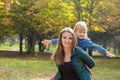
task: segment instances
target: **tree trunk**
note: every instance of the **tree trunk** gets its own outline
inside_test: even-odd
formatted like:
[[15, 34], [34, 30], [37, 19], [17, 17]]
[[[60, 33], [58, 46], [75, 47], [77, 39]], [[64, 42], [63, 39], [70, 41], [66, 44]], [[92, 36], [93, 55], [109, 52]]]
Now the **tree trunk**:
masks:
[[28, 40], [27, 38], [28, 41], [26, 42], [28, 42], [27, 47], [27, 53], [30, 54], [35, 55], [35, 46], [37, 37], [36, 32], [31, 33], [33, 34], [27, 36]]
[[117, 51], [116, 47], [117, 49], [116, 45], [117, 46], [116, 44], [116, 40], [114, 40], [114, 48], [113, 46], [114, 50], [114, 53], [118, 52]]
[[41, 42], [42, 40], [39, 36], [38, 46], [39, 44], [39, 52], [44, 52], [45, 47]]
[[93, 55], [92, 52], [92, 48], [88, 48], [88, 53], [91, 57]]
[[77, 13], [76, 18], [77, 16], [78, 21], [80, 21], [81, 17], [80, 18], [81, 9], [80, 4], [80, 0], [74, 0], [75, 8], [75, 9]]
[[19, 35], [20, 39], [19, 46], [19, 54], [22, 55], [23, 54], [23, 50], [22, 46], [23, 36], [21, 32]]
[[120, 41], [118, 41], [118, 49], [117, 47], [119, 55], [120, 55]]

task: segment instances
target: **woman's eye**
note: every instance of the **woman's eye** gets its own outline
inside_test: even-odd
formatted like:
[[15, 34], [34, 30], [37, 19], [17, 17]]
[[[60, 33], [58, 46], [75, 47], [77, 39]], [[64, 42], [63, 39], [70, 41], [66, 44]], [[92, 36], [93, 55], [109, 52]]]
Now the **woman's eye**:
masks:
[[66, 39], [66, 37], [63, 37], [63, 39]]
[[68, 38], [71, 40], [72, 40], [72, 38]]

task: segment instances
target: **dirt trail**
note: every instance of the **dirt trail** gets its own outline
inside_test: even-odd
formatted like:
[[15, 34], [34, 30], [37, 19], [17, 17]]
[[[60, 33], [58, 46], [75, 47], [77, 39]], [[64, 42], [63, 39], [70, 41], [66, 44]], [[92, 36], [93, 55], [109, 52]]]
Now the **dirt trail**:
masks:
[[22, 58], [27, 59], [42, 59], [46, 60], [50, 59], [51, 54], [43, 53], [37, 53], [37, 55], [35, 56], [25, 53], [22, 55], [19, 54], [19, 51], [5, 51], [7, 50], [3, 51], [4, 50], [1, 51], [0, 49], [0, 57], [7, 58], [20, 58], [24, 59]]

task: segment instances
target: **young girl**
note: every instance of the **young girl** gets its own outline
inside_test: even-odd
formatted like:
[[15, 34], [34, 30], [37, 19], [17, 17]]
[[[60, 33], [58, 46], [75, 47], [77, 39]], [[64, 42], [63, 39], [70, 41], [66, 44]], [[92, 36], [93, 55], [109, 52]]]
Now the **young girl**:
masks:
[[[87, 34], [88, 30], [85, 22], [84, 21], [80, 21], [76, 23], [74, 27], [74, 31], [78, 39], [78, 44], [77, 45], [83, 49], [85, 51], [87, 51], [88, 48], [91, 48], [93, 50], [98, 51], [98, 52], [103, 54], [104, 55], [108, 56], [109, 57], [116, 57], [114, 56], [116, 55], [112, 54], [104, 48], [94, 43], [89, 39]], [[44, 44], [48, 44], [52, 43], [53, 44], [57, 44], [58, 40], [59, 39], [53, 39], [49, 40], [45, 40], [41, 42]]]
[[91, 80], [91, 78], [90, 74], [87, 69], [85, 65], [86, 64], [89, 68], [93, 68], [95, 66], [95, 62], [93, 58], [86, 53], [83, 49], [76, 47], [77, 38], [76, 37], [73, 30], [70, 28], [66, 28], [62, 29], [62, 30], [59, 37], [57, 48], [54, 54], [53, 55], [53, 60], [55, 60], [55, 62], [57, 65], [58, 71], [54, 77], [54, 80]]

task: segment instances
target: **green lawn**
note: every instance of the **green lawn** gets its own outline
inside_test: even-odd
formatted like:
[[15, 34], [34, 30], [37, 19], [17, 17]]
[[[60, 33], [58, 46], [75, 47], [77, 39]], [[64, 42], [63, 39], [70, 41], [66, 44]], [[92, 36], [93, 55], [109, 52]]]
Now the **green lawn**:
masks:
[[[25, 58], [6, 58], [0, 57], [0, 80], [49, 80], [49, 77], [53, 75], [53, 74], [56, 73], [56, 69], [57, 70], [55, 65], [53, 61], [52, 62], [49, 57], [45, 58], [45, 57], [40, 59], [38, 58], [31, 58], [33, 57]], [[120, 59], [116, 59], [102, 58], [95, 58], [97, 64], [95, 68], [92, 69], [93, 73], [92, 77], [93, 79], [94, 80], [120, 80]]]
[[37, 59], [39, 60], [34, 59], [36, 60], [32, 59], [18, 59], [0, 58], [0, 80], [43, 80], [41, 79], [45, 80], [49, 80], [49, 78], [56, 70], [55, 71], [55, 66], [53, 62], [48, 60], [41, 60]]
[[[0, 54], [0, 80], [49, 80], [49, 77], [56, 73], [57, 70], [55, 64], [53, 63], [55, 62], [50, 59], [50, 56], [45, 57], [45, 56], [42, 55], [41, 57], [20, 57], [22, 58], [16, 57], [12, 58], [8, 56], [9, 57], [2, 57]], [[120, 58], [113, 59], [109, 58], [101, 57], [94, 57], [94, 58], [96, 62], [97, 63], [95, 68], [92, 69], [93, 73], [92, 77], [93, 79], [94, 80], [120, 80]], [[17, 50], [18, 48], [18, 43], [13, 45], [12, 47], [9, 47], [9, 43], [6, 43], [4, 46], [3, 43], [0, 47], [0, 50]], [[56, 46], [52, 45], [49, 52], [53, 52], [55, 47]], [[38, 51], [38, 47], [36, 44], [36, 51]], [[4, 53], [5, 52], [1, 53], [4, 54]], [[47, 53], [47, 50], [46, 51]], [[10, 56], [10, 53], [9, 54]]]
[[97, 64], [95, 68], [92, 69], [93, 73], [93, 80], [120, 80], [120, 59], [116, 59], [104, 58], [95, 58]]

